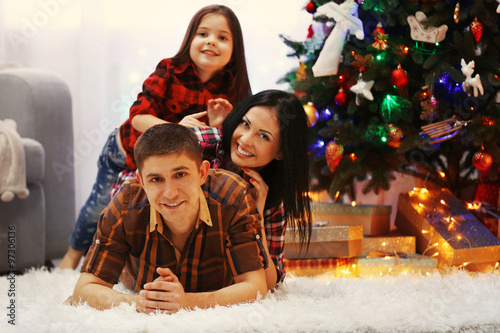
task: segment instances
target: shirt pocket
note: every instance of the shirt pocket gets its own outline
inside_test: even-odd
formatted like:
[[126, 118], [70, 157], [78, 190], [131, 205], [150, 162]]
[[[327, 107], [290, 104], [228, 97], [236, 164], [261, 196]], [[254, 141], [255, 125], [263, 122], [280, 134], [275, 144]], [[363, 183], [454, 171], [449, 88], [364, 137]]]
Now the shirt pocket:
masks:
[[188, 110], [190, 104], [194, 102], [193, 93], [188, 89], [182, 86], [178, 85], [173, 85], [171, 94], [167, 98], [165, 103], [167, 108], [173, 113], [180, 114], [184, 114], [186, 110]]

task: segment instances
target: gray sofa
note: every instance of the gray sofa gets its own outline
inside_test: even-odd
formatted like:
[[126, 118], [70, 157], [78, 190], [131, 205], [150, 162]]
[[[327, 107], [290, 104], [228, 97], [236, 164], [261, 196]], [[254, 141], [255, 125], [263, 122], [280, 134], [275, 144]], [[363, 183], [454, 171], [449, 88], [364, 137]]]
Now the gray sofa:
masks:
[[[47, 261], [62, 257], [67, 249], [69, 236], [75, 224], [75, 190], [74, 185], [72, 102], [68, 87], [59, 77], [48, 71], [14, 66], [9, 68], [0, 68], [0, 119], [14, 119], [17, 124], [17, 130], [22, 139], [26, 157], [26, 171], [27, 185], [31, 195], [25, 199], [16, 198], [10, 202], [0, 202], [0, 259], [0, 273], [13, 270], [23, 271], [31, 267], [44, 265]], [[9, 265], [7, 251], [14, 248], [15, 243], [14, 266]], [[15, 229], [14, 233], [9, 234], [9, 229]]]

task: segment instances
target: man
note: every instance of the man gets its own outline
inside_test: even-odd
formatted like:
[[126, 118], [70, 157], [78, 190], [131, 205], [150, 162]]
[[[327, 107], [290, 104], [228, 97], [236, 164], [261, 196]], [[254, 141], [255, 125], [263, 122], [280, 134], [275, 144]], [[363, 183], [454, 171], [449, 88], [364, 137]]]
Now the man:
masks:
[[[267, 291], [264, 269], [267, 265], [267, 260], [260, 237], [259, 216], [253, 199], [248, 190], [248, 184], [238, 176], [227, 171], [210, 169], [208, 161], [202, 161], [199, 144], [191, 129], [175, 124], [168, 123], [155, 126], [143, 133], [136, 144], [134, 152], [138, 171], [137, 178], [124, 184], [121, 189], [101, 215], [93, 243], [87, 254], [72, 297], [73, 303], [86, 302], [91, 306], [100, 309], [105, 309], [124, 302], [137, 304], [138, 311], [149, 312], [160, 310], [167, 313], [176, 312], [179, 308], [210, 307], [216, 305], [225, 305], [254, 300], [260, 294], [264, 296]], [[112, 288], [119, 278], [127, 288], [140, 293], [135, 295], [123, 294]]]

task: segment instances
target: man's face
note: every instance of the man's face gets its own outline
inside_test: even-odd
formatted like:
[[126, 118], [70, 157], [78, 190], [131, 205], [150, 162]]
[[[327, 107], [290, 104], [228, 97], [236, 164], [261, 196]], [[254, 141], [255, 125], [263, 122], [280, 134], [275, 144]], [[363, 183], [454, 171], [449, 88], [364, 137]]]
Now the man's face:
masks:
[[200, 196], [200, 186], [205, 182], [210, 164], [205, 160], [199, 168], [196, 162], [184, 153], [166, 155], [152, 156], [145, 159], [138, 178], [147, 195], [151, 206], [157, 210], [162, 216], [167, 225], [174, 231], [185, 231], [190, 229], [198, 216]]

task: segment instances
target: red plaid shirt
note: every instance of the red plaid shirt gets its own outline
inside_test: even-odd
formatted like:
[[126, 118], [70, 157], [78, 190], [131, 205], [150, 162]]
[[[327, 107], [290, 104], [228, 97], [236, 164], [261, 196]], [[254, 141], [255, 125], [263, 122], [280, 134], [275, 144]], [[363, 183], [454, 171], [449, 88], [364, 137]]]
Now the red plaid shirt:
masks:
[[[178, 66], [174, 66], [171, 59], [164, 59], [158, 64], [156, 70], [143, 82], [143, 91], [138, 95], [138, 99], [133, 103], [128, 120], [123, 123], [119, 130], [121, 142], [127, 154], [126, 159], [127, 166], [131, 171], [136, 169], [133, 152], [134, 145], [141, 133], [134, 129], [131, 124], [133, 117], [140, 114], [149, 114], [164, 120], [177, 123], [182, 120], [185, 116], [207, 110], [207, 101], [214, 98], [227, 98], [231, 103], [235, 102], [229, 97], [233, 95], [234, 90], [232, 86], [233, 76], [231, 72], [226, 70], [219, 71], [211, 80], [204, 83], [200, 79], [193, 63], [191, 62]], [[202, 117], [201, 121], [207, 122]]]

